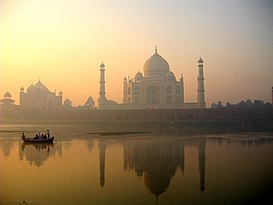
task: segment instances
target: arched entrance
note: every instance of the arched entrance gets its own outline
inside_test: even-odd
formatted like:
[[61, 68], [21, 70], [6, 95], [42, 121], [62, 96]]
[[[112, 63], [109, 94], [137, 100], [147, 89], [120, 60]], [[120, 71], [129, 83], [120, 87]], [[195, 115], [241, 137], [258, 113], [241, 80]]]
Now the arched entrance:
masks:
[[153, 104], [159, 104], [160, 102], [160, 95], [159, 88], [156, 86], [149, 86], [146, 91], [146, 104], [152, 105]]

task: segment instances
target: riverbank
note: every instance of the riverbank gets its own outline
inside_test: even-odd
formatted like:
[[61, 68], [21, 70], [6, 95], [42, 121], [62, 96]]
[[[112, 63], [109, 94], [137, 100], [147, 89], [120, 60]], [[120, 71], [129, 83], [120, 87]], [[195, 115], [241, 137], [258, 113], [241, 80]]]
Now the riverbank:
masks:
[[200, 133], [233, 132], [273, 132], [273, 108], [254, 108], [224, 109], [209, 109], [175, 110], [103, 110], [73, 111], [58, 111], [50, 112], [35, 111], [36, 113], [20, 115], [11, 115], [7, 117], [1, 117], [0, 120], [1, 124], [12, 125], [48, 125], [49, 127], [53, 125], [76, 125], [89, 127], [92, 132], [100, 131], [119, 132], [156, 132]]

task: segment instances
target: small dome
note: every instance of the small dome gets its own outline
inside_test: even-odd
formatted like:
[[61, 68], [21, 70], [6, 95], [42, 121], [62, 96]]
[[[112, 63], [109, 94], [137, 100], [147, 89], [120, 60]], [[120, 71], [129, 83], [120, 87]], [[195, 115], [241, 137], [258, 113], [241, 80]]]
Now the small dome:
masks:
[[11, 95], [8, 91], [4, 94], [4, 98], [11, 98], [12, 96]]
[[144, 70], [144, 76], [147, 77], [164, 77], [169, 70], [169, 65], [167, 61], [157, 53], [157, 49], [155, 53], [153, 56], [152, 56], [145, 62], [143, 70]]
[[72, 104], [72, 101], [71, 100], [67, 98], [67, 99], [64, 100], [64, 104]]
[[24, 91], [24, 87], [22, 87], [21, 86], [20, 91]]
[[135, 79], [136, 81], [140, 81], [143, 77], [143, 74], [139, 72], [137, 74], [136, 72]]

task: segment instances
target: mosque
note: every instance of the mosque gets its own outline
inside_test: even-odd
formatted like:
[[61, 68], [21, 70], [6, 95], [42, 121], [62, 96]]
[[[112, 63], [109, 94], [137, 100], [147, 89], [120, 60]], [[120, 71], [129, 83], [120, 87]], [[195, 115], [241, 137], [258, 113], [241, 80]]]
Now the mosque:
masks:
[[20, 106], [25, 109], [34, 109], [46, 111], [52, 110], [50, 111], [58, 110], [62, 109], [62, 92], [60, 92], [57, 96], [55, 92], [51, 92], [40, 80], [34, 85], [32, 84], [27, 88], [26, 93], [23, 87], [21, 87], [20, 92]]
[[191, 103], [186, 103], [184, 100], [184, 89], [183, 74], [178, 81], [174, 73], [170, 69], [169, 63], [164, 58], [158, 54], [157, 48], [155, 48], [155, 52], [144, 64], [143, 69], [143, 73], [139, 72], [136, 73], [133, 79], [124, 77], [123, 82], [123, 103], [119, 104], [106, 98], [105, 85], [105, 65], [102, 63], [100, 67], [100, 89], [98, 103], [98, 108], [101, 109], [197, 109], [206, 108], [205, 97], [203, 67], [203, 61], [200, 56], [198, 63], [198, 67], [199, 71], [197, 79], [198, 88], [197, 93], [197, 102]]

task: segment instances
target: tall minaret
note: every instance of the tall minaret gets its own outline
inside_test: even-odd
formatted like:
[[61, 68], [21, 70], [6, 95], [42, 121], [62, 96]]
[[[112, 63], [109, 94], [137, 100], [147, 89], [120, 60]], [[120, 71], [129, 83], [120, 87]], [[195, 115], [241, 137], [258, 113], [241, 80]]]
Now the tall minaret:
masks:
[[184, 103], [184, 85], [183, 74], [181, 74], [180, 82], [181, 90], [181, 103]]
[[203, 61], [200, 56], [200, 59], [198, 61], [199, 74], [198, 75], [198, 96], [197, 101], [198, 99], [199, 108], [206, 108], [205, 100], [205, 96], [204, 81], [203, 69], [204, 65], [203, 66]]
[[98, 103], [99, 107], [101, 107], [101, 105], [107, 101], [106, 99], [105, 84], [105, 65], [102, 63], [100, 66], [100, 89]]
[[124, 77], [123, 82], [123, 103], [126, 104], [127, 104], [127, 79], [128, 78]]

